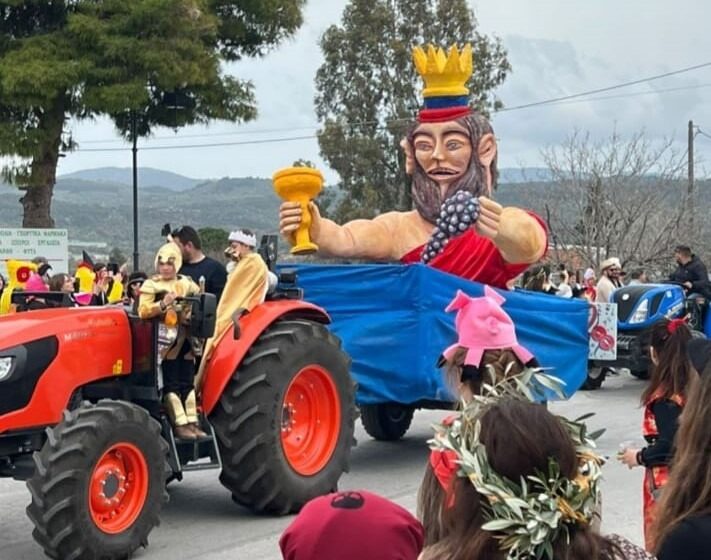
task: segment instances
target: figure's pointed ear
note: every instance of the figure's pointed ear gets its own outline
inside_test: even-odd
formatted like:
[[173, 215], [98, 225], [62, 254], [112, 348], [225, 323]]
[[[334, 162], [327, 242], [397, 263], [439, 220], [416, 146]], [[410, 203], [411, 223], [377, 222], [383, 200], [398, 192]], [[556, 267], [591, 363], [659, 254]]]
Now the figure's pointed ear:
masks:
[[406, 174], [411, 176], [414, 172], [415, 166], [415, 161], [411, 145], [406, 137], [403, 137], [400, 142], [400, 146], [403, 152], [405, 159], [405, 168]]
[[450, 303], [445, 310], [447, 312], [455, 311], [460, 309], [467, 305], [471, 300], [472, 298], [460, 290], [458, 290], [454, 298]]
[[478, 156], [481, 163], [485, 168], [489, 169], [497, 154], [497, 145], [495, 137], [493, 133], [486, 133], [480, 139], [478, 147]]
[[506, 300], [504, 297], [492, 288], [485, 284], [484, 289], [484, 295], [489, 298], [494, 300], [498, 305], [502, 305]]

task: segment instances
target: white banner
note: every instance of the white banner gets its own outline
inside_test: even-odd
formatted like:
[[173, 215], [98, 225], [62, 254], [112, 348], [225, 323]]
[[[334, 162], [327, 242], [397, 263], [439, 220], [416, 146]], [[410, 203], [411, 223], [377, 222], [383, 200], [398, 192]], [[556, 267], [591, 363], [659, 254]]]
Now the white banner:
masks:
[[20, 228], [0, 228], [0, 273], [6, 276], [6, 268], [5, 261], [13, 259], [26, 261], [30, 261], [37, 257], [45, 257], [52, 268], [52, 273], [68, 272], [68, 233], [66, 229], [42, 229]]
[[617, 304], [611, 303], [590, 303], [589, 331], [589, 359], [594, 360], [608, 361], [617, 359]]

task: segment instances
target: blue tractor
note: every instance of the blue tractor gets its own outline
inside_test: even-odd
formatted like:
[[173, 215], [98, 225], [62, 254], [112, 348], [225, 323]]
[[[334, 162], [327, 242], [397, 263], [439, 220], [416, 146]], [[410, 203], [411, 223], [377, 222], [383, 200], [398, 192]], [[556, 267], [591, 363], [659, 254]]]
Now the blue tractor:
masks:
[[689, 315], [690, 324], [696, 336], [705, 336], [711, 334], [711, 313], [706, 313], [707, 302], [705, 297], [696, 295], [687, 298], [681, 285], [671, 283], [664, 284], [643, 284], [627, 286], [615, 290], [611, 296], [611, 303], [617, 303], [618, 324], [617, 343], [617, 357], [616, 361], [592, 362], [588, 382], [591, 376], [601, 383], [605, 375], [606, 368], [616, 367], [629, 369], [633, 376], [643, 379], [647, 378], [650, 361], [649, 347], [651, 328], [654, 323], [665, 317], [671, 319]]

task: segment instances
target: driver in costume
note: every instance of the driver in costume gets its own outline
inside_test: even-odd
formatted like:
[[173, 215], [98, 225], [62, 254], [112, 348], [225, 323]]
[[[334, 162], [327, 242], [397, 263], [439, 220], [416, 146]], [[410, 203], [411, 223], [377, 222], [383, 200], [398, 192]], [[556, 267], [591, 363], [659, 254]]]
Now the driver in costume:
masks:
[[[501, 288], [544, 255], [547, 245], [547, 232], [543, 221], [533, 213], [513, 207], [503, 207], [491, 199], [497, 178], [497, 144], [491, 125], [484, 116], [470, 109], [467, 83], [472, 73], [472, 46], [466, 45], [461, 52], [453, 46], [447, 54], [441, 49], [430, 46], [426, 51], [416, 46], [413, 53], [415, 64], [426, 85], [424, 92], [425, 107], [419, 112], [418, 120], [401, 143], [406, 156], [406, 169], [412, 178], [412, 196], [415, 209], [407, 212], [394, 211], [379, 215], [372, 220], [360, 219], [341, 225], [322, 217], [313, 201], [309, 206], [312, 216], [310, 235], [323, 255], [347, 258], [360, 258], [386, 261], [399, 260], [405, 263], [423, 262], [455, 275]], [[302, 218], [299, 203], [284, 202], [280, 209], [280, 233], [291, 242]]]
[[155, 263], [157, 274], [144, 282], [140, 289], [138, 312], [142, 320], [161, 317], [162, 321], [159, 328], [159, 352], [163, 377], [164, 405], [173, 425], [176, 437], [180, 439], [194, 439], [206, 436], [199, 423], [194, 385], [195, 367], [195, 355], [192, 342], [186, 327], [189, 310], [183, 308], [177, 298], [199, 294], [199, 287], [188, 277], [176, 274], [182, 264], [182, 256], [179, 248], [173, 241], [161, 246], [156, 256]]

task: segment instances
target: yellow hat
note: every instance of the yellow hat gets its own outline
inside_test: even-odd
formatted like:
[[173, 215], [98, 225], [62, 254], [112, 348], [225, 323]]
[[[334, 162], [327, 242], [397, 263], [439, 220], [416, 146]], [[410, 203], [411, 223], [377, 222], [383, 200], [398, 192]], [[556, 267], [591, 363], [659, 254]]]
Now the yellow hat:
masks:
[[179, 247], [174, 242], [169, 242], [162, 246], [157, 253], [155, 258], [154, 265], [157, 272], [158, 270], [159, 264], [164, 264], [169, 263], [174, 265], [176, 273], [179, 271], [182, 266], [182, 255]]

